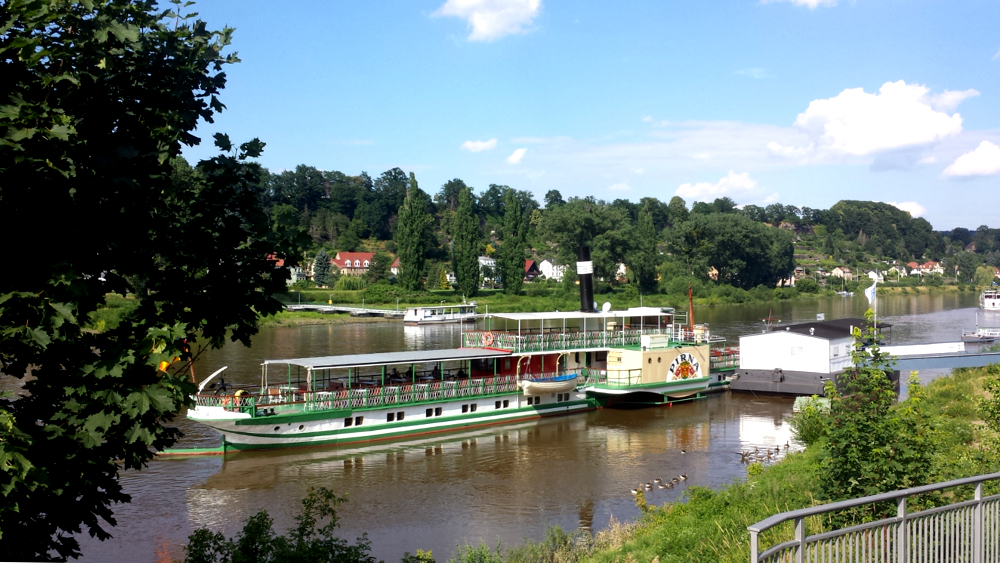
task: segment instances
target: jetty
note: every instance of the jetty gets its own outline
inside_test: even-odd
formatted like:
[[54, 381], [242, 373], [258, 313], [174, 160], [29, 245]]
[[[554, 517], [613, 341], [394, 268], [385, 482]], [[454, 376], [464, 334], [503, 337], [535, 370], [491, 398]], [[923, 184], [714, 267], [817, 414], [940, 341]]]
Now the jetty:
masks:
[[340, 314], [347, 313], [354, 317], [383, 317], [389, 319], [404, 319], [405, 311], [394, 309], [386, 309], [366, 307], [359, 307], [347, 305], [339, 305], [306, 303], [302, 304], [285, 305], [285, 311], [310, 311], [328, 314]]

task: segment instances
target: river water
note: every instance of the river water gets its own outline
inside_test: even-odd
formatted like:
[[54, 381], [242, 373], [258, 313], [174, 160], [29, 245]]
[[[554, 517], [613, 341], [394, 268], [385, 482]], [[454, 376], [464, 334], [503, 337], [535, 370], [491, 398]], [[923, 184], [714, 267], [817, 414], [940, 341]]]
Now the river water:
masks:
[[[125, 473], [121, 480], [134, 502], [117, 507], [113, 539], [103, 542], [82, 536], [83, 561], [168, 561], [182, 557], [187, 536], [199, 526], [234, 534], [246, 517], [266, 508], [280, 531], [290, 526], [309, 487], [329, 487], [350, 500], [340, 508], [341, 537], [352, 539], [367, 532], [374, 556], [388, 562], [398, 561], [404, 551], [431, 550], [438, 561], [446, 561], [460, 543], [514, 544], [541, 537], [548, 526], [600, 530], [613, 519], [628, 520], [638, 513], [629, 490], [641, 482], [687, 474], [689, 478], [673, 490], [653, 490], [648, 500], [659, 503], [677, 499], [688, 485], [720, 486], [746, 474], [736, 452], [749, 447], [782, 445], [790, 440], [791, 399], [724, 392], [693, 403], [637, 410], [602, 410], [511, 425], [368, 446], [244, 453], [221, 456], [153, 460], [145, 470]], [[460, 327], [405, 327], [398, 322], [262, 329], [249, 349], [234, 344], [205, 354], [197, 369], [200, 378], [225, 365], [228, 382], [259, 382], [260, 362], [266, 359], [452, 347], [459, 345]], [[955, 341], [976, 322], [977, 294], [950, 292], [941, 294], [879, 298], [879, 320], [890, 324], [893, 344]], [[862, 296], [699, 309], [695, 320], [737, 344], [739, 335], [759, 331], [769, 313], [786, 323], [813, 320], [818, 312], [830, 319], [862, 315], [868, 304]], [[220, 439], [214, 432], [181, 417], [176, 423], [186, 434], [179, 447], [216, 446]], [[980, 325], [1000, 327], [1000, 313], [980, 314]], [[925, 381], [938, 373], [920, 374]]]

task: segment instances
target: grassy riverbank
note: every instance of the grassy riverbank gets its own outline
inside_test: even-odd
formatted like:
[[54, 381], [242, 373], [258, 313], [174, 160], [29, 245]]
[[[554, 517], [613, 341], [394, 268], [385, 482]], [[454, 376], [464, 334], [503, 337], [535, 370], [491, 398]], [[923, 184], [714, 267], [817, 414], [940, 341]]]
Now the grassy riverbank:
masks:
[[[595, 563], [628, 562], [745, 562], [749, 556], [749, 536], [746, 527], [776, 513], [822, 503], [817, 479], [826, 453], [825, 441], [820, 441], [769, 466], [750, 468], [751, 477], [714, 490], [701, 487], [690, 487], [680, 500], [660, 506], [649, 506], [641, 517], [632, 523], [616, 524], [592, 537], [580, 537], [554, 529], [547, 532], [545, 540], [511, 547], [465, 546], [452, 558], [453, 563], [591, 562]], [[930, 483], [997, 470], [997, 434], [986, 426], [978, 401], [989, 396], [986, 382], [1000, 378], [1000, 365], [987, 368], [959, 369], [950, 376], [937, 379], [922, 392], [917, 391], [895, 409], [920, 408], [926, 417], [925, 423], [931, 426], [933, 470], [931, 475], [915, 476], [923, 482]], [[791, 524], [787, 524], [763, 536], [764, 546], [792, 538]], [[820, 530], [821, 521], [807, 522], [810, 534]]]

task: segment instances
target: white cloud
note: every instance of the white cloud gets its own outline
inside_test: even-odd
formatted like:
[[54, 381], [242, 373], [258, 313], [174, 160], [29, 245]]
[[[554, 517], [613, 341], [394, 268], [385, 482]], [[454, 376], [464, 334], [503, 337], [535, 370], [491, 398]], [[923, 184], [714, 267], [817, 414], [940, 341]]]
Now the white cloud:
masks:
[[431, 16], [452, 16], [466, 19], [471, 30], [468, 41], [493, 41], [507, 35], [527, 32], [526, 26], [530, 25], [540, 12], [542, 0], [448, 0], [435, 11]]
[[737, 174], [731, 170], [728, 175], [724, 177], [717, 183], [703, 182], [693, 184], [689, 183], [683, 184], [676, 190], [676, 194], [682, 197], [689, 197], [698, 200], [706, 200], [724, 196], [730, 196], [751, 191], [756, 188], [757, 182], [749, 178], [749, 173]]
[[653, 117], [651, 116], [646, 116], [642, 118], [641, 122], [651, 123], [655, 121]]
[[919, 217], [926, 212], [926, 208], [914, 201], [906, 202], [890, 202], [885, 203], [896, 207], [901, 210], [906, 211], [914, 218]]
[[623, 182], [611, 185], [608, 189], [614, 191], [628, 191], [632, 189], [627, 183]]
[[921, 158], [918, 162], [918, 164], [932, 164], [937, 162], [937, 158], [932, 155]]
[[832, 7], [837, 5], [837, 0], [761, 0], [763, 4], [775, 2], [786, 1], [798, 6], [807, 6], [811, 9], [815, 9], [819, 6], [827, 6]]
[[505, 161], [511, 164], [516, 164], [520, 162], [525, 154], [528, 148], [517, 148]]
[[460, 148], [471, 152], [479, 152], [494, 149], [497, 144], [497, 140], [495, 138], [485, 141], [467, 141], [462, 144]]
[[771, 75], [766, 72], [765, 69], [757, 67], [751, 67], [735, 71], [734, 74], [751, 78], [758, 79], [769, 78]]
[[642, 175], [645, 173], [645, 169], [643, 168], [638, 168], [633, 171], [636, 175]]
[[958, 114], [949, 115], [936, 109], [952, 108], [964, 99], [979, 94], [974, 89], [961, 92], [949, 91], [933, 96], [928, 96], [929, 90], [924, 86], [897, 81], [884, 83], [877, 94], [866, 93], [862, 88], [846, 89], [834, 98], [813, 100], [806, 110], [797, 116], [794, 126], [808, 135], [810, 143], [801, 147], [785, 146], [775, 142], [768, 143], [770, 154], [789, 158], [815, 155], [821, 159], [876, 155], [882, 152], [925, 146], [962, 132], [962, 117]]
[[991, 175], [1000, 173], [1000, 146], [983, 140], [975, 150], [961, 155], [955, 161], [943, 171], [943, 176], [956, 177], [965, 177]]

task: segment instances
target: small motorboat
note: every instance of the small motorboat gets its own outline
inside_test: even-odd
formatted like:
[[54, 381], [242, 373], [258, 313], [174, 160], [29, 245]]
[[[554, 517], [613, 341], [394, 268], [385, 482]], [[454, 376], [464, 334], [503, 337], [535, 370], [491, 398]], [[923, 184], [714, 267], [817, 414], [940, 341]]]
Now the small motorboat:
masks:
[[551, 393], [570, 391], [577, 387], [577, 373], [539, 379], [524, 379], [518, 381], [518, 385], [526, 396], [538, 396]]

